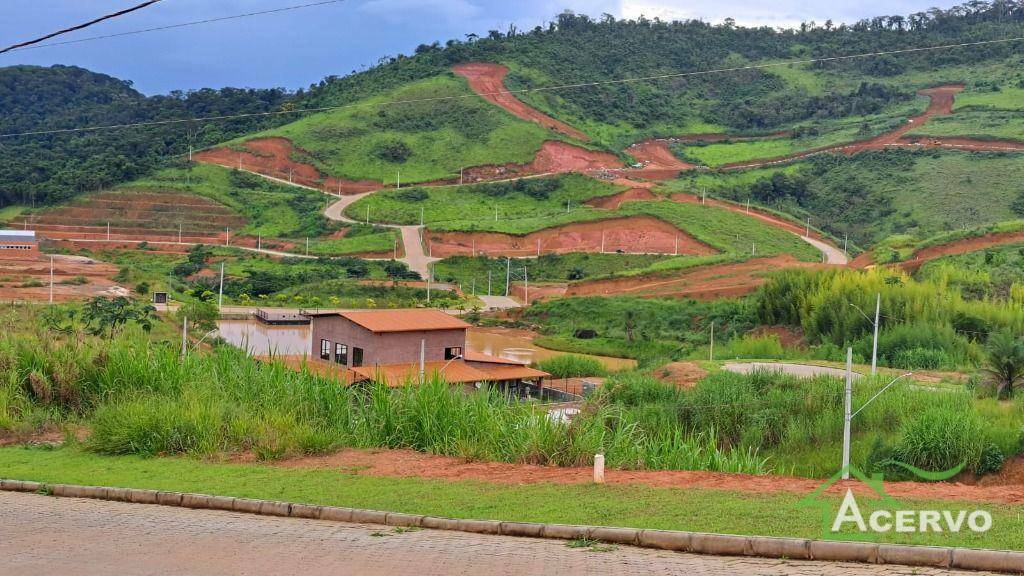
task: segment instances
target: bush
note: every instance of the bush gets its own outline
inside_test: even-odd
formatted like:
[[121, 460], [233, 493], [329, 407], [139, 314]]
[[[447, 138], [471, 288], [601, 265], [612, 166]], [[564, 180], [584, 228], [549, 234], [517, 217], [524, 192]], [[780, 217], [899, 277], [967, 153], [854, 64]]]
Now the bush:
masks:
[[598, 359], [575, 355], [560, 355], [538, 363], [540, 369], [551, 374], [553, 378], [569, 378], [595, 376], [602, 376], [607, 374], [607, 369]]
[[409, 188], [404, 188], [394, 192], [392, 196], [398, 200], [408, 202], [419, 202], [429, 199], [429, 194], [425, 189], [417, 187], [411, 187]]
[[411, 148], [403, 141], [395, 139], [378, 142], [372, 147], [372, 154], [376, 157], [382, 160], [393, 163], [403, 163], [411, 157], [413, 153]]
[[979, 476], [987, 474], [1000, 472], [1005, 462], [1005, 457], [1002, 451], [993, 443], [988, 443], [983, 447], [978, 464], [975, 468], [975, 474]]

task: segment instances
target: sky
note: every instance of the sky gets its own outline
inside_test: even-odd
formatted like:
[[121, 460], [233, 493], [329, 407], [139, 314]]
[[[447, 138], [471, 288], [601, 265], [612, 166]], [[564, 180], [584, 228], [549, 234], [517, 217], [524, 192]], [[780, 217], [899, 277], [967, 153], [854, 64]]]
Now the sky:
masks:
[[[347, 0], [336, 4], [125, 37], [11, 52], [0, 56], [0, 67], [18, 64], [50, 65], [57, 64], [75, 65], [132, 81], [137, 89], [148, 94], [208, 87], [281, 87], [292, 89], [308, 86], [329, 75], [343, 75], [363, 69], [385, 56], [412, 52], [418, 44], [463, 37], [468, 33], [486, 34], [491, 29], [507, 30], [511, 23], [523, 30], [544, 24], [565, 9], [598, 17], [605, 12], [619, 18], [701, 19], [715, 24], [730, 16], [742, 25], [793, 26], [803, 21], [853, 22], [863, 17], [918, 12], [938, 3], [934, 0], [868, 0], [840, 2], [820, 0], [736, 0], [728, 3], [714, 0]], [[4, 0], [0, 22], [0, 45], [11, 45], [136, 4], [139, 0]], [[164, 0], [148, 8], [61, 38], [66, 40], [115, 33], [308, 3], [314, 0]], [[947, 0], [939, 4], [947, 8], [953, 0]]]

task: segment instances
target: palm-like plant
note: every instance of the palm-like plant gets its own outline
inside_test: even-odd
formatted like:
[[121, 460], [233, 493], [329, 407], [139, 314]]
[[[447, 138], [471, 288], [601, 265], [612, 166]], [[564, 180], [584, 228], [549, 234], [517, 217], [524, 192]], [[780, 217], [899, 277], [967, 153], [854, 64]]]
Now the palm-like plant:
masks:
[[983, 370], [993, 378], [997, 385], [999, 399], [1007, 399], [1013, 396], [1014, 390], [1024, 379], [1024, 341], [1008, 333], [1002, 332], [990, 336], [987, 347], [987, 359]]

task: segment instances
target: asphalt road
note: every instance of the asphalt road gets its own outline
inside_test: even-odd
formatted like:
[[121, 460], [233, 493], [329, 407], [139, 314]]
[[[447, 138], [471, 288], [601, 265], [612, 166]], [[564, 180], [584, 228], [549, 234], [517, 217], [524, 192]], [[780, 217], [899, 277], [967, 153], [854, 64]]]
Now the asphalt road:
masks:
[[694, 555], [619, 546], [606, 551], [571, 548], [561, 541], [422, 530], [399, 532], [390, 527], [260, 516], [227, 512], [67, 498], [8, 492], [0, 494], [0, 573], [7, 575], [216, 575], [223, 574], [316, 576], [321, 575], [560, 575], [574, 574], [627, 576], [640, 574], [761, 575], [823, 575], [874, 576], [900, 574], [921, 576], [975, 574], [932, 569]]

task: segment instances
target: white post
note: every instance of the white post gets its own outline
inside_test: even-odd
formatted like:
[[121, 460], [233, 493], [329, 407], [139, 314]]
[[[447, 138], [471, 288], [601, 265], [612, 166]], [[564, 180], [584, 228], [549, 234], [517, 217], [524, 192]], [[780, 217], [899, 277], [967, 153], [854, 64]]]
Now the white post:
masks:
[[749, 215], [750, 209], [750, 199], [748, 198], [746, 202], [746, 213], [748, 213]]
[[541, 254], [541, 240], [539, 237], [537, 240], [537, 246], [536, 255], [539, 257]]
[[109, 221], [107, 222], [106, 239], [108, 241], [110, 241], [111, 235], [110, 223]]
[[370, 214], [370, 209], [369, 205], [367, 205], [366, 210], [366, 223], [368, 226], [369, 222]]
[[461, 186], [464, 182], [464, 169], [462, 168], [460, 168], [460, 184]]
[[677, 235], [675, 238], [675, 240], [674, 255], [678, 255], [678, 249], [679, 239]]
[[428, 262], [427, 269], [426, 289], [427, 291], [427, 303], [429, 304], [431, 300], [431, 288], [432, 272], [430, 264]]
[[309, 252], [309, 248], [310, 244], [309, 237], [306, 237], [305, 242], [305, 255], [307, 255], [308, 257]]
[[183, 317], [182, 340], [181, 354], [184, 358], [187, 352], [187, 334], [188, 330], [187, 321], [187, 317]]
[[421, 339], [421, 344], [419, 364], [419, 379], [421, 384], [425, 381], [425, 339]]
[[706, 188], [702, 188], [701, 204], [704, 205], [706, 204]]
[[510, 278], [510, 257], [507, 257], [507, 264], [506, 281], [506, 285], [505, 296], [507, 297], [509, 296]]
[[570, 211], [571, 200], [569, 199], [567, 199], [567, 208], [566, 210], [568, 214]]
[[421, 211], [420, 224], [421, 228], [424, 224], [424, 207], [421, 206]]
[[261, 234], [258, 234], [258, 243], [257, 250], [262, 250], [262, 245]]
[[180, 222], [179, 225], [178, 244], [182, 244], [182, 235], [183, 225]]
[[487, 295], [489, 296], [491, 295], [492, 285], [492, 274], [491, 270], [488, 270], [488, 282]]
[[475, 259], [476, 255], [475, 238], [473, 238], [472, 241], [472, 255]]
[[844, 235], [844, 253], [848, 253], [848, 233], [847, 233], [845, 234]]
[[242, 156], [240, 153], [238, 156], [238, 169], [241, 170], [242, 168]]
[[398, 240], [396, 239], [394, 243], [394, 259], [397, 260], [398, 258]]
[[596, 454], [594, 457], [594, 466], [593, 475], [595, 483], [602, 484], [605, 482], [605, 458], [603, 454]]
[[805, 237], [809, 238], [810, 234], [810, 217], [807, 218], [806, 228], [806, 232]]
[[877, 363], [878, 340], [880, 311], [880, 293], [878, 293], [876, 299], [876, 307], [874, 325], [873, 347], [872, 354], [872, 359], [871, 374], [872, 376], [876, 375]]
[[293, 181], [293, 168], [289, 167], [288, 175], [288, 179], [289, 183], [292, 183]]
[[50, 272], [49, 295], [49, 303], [53, 305], [54, 295], [54, 259], [51, 254], [50, 261]]
[[476, 296], [475, 289], [475, 277], [474, 277], [471, 282], [471, 294], [474, 296]]
[[225, 246], [230, 246], [230, 229], [226, 227]]
[[225, 262], [222, 260], [220, 270], [220, 276], [218, 298], [218, 310], [222, 309], [223, 297], [224, 276], [225, 270]]
[[752, 255], [756, 255], [756, 243], [752, 243]]
[[396, 189], [400, 189], [400, 170], [398, 171], [396, 171]]
[[601, 245], [600, 252], [603, 254], [605, 251], [605, 230], [602, 229], [601, 241]]
[[842, 478], [847, 481], [849, 477], [851, 433], [852, 407], [852, 346], [847, 351], [847, 356], [845, 382], [844, 423], [842, 465]]
[[498, 208], [499, 207], [495, 206], [495, 221], [498, 221]]
[[709, 357], [709, 361], [714, 361], [714, 332], [715, 324], [712, 320], [710, 327], [710, 336]]

